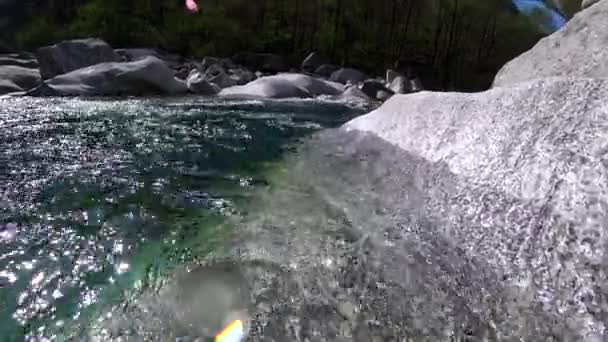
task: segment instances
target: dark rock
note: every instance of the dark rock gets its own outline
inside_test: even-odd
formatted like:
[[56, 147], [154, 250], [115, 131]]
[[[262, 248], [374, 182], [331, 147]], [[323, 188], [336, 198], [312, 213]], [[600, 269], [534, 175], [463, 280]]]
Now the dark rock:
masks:
[[301, 65], [302, 70], [306, 71], [307, 72], [314, 72], [321, 66], [328, 63], [327, 59], [322, 56], [318, 53], [316, 52], [312, 52], [305, 58]]
[[116, 62], [121, 59], [108, 44], [100, 39], [90, 38], [86, 39], [82, 39], [65, 41], [49, 46], [38, 49], [36, 54], [38, 61], [41, 75], [43, 79], [46, 79], [78, 69], [104, 62]]
[[189, 91], [196, 94], [203, 95], [216, 95], [220, 90], [220, 88], [211, 84], [210, 83], [199, 71], [193, 70], [187, 78], [186, 83]]
[[232, 60], [236, 63], [243, 66], [253, 70], [259, 70], [263, 72], [275, 73], [282, 72], [289, 70], [289, 68], [284, 58], [278, 55], [269, 53], [262, 53], [242, 52], [244, 53], [239, 53], [233, 56]]
[[416, 78], [409, 81], [409, 89], [407, 89], [411, 92], [418, 92], [424, 90], [424, 88], [420, 79]]
[[235, 69], [238, 67], [230, 58], [222, 58], [220, 61], [220, 65], [226, 70], [230, 70]]
[[245, 69], [236, 68], [230, 70], [230, 77], [235, 81], [237, 85], [243, 85], [248, 83], [256, 79], [256, 77], [254, 73], [250, 71]]
[[320, 66], [313, 72], [317, 75], [328, 78], [336, 71], [340, 69], [340, 67], [335, 65], [329, 64], [324, 64]]
[[221, 65], [220, 63], [220, 59], [216, 57], [206, 56], [208, 57], [204, 57], [201, 64], [201, 71], [204, 72], [210, 67], [213, 65]]
[[393, 95], [394, 92], [386, 88], [382, 82], [375, 80], [368, 80], [363, 82], [360, 88], [362, 92], [371, 98], [375, 99], [379, 99], [378, 96], [379, 92], [384, 92], [380, 95], [384, 98], [388, 95]]
[[349, 68], [341, 68], [331, 74], [330, 79], [331, 81], [338, 82], [344, 84], [354, 84], [365, 81], [370, 78], [367, 75], [360, 71], [355, 69]]
[[237, 84], [236, 80], [232, 79], [219, 64], [214, 64], [207, 68], [204, 74], [204, 78], [211, 83], [215, 84], [221, 88], [225, 88], [233, 86]]
[[188, 77], [190, 73], [191, 69], [186, 67], [182, 67], [175, 71], [174, 74], [175, 77], [182, 80], [186, 80]]

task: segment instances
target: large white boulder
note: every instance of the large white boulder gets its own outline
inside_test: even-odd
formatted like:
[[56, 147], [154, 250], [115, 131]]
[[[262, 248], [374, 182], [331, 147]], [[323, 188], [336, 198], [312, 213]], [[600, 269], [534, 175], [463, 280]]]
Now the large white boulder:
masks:
[[[608, 117], [608, 80], [561, 78], [549, 78], [474, 94], [424, 92], [411, 95], [395, 95], [375, 111], [346, 123], [345, 129], [369, 133], [433, 165], [444, 165], [458, 185], [440, 189], [450, 198], [463, 200], [445, 206], [440, 216], [455, 218], [438, 232], [448, 238], [472, 260], [481, 260], [502, 277], [501, 287], [516, 289], [520, 296], [530, 295], [535, 300], [529, 305], [556, 309], [549, 314], [571, 321], [569, 328], [578, 338], [585, 335], [600, 337], [605, 323], [596, 313], [607, 308], [598, 299], [606, 295], [606, 275], [602, 270], [608, 267], [605, 254], [608, 238], [606, 227], [608, 216], [604, 203], [608, 203], [608, 160], [606, 156]], [[526, 312], [519, 308], [510, 314], [524, 320], [536, 311]], [[485, 198], [493, 198], [491, 205], [485, 202]], [[538, 317], [549, 313], [541, 310]]]
[[78, 69], [100, 63], [109, 62], [117, 62], [121, 59], [108, 44], [100, 39], [91, 38], [82, 39], [63, 41], [54, 45], [40, 48], [36, 53], [42, 78], [46, 79]]
[[337, 95], [343, 92], [343, 86], [334, 82], [330, 82], [305, 75], [293, 73], [283, 73], [278, 75], [262, 77], [242, 86], [236, 86], [223, 89], [219, 95], [233, 97], [260, 98], [306, 98], [321, 95]]
[[493, 87], [508, 86], [518, 82], [554, 76], [575, 76], [597, 78], [608, 78], [608, 19], [608, 0], [603, 0], [598, 3], [578, 13], [559, 31], [541, 40], [531, 49], [508, 63], [499, 71], [494, 80]]
[[34, 96], [70, 96], [93, 95], [103, 96], [120, 95], [172, 94], [181, 94], [188, 90], [185, 82], [174, 77], [173, 72], [164, 62], [155, 57], [148, 57], [134, 62], [116, 62], [102, 63], [73, 71], [47, 80], [36, 88], [27, 93]]

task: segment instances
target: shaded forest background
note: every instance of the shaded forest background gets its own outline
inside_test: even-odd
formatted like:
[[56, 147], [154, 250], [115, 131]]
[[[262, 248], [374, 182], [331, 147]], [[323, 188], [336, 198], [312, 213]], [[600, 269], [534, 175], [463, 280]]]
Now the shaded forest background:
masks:
[[[507, 61], [534, 45], [543, 35], [532, 20], [514, 11], [509, 1], [503, 0], [198, 0], [201, 11], [195, 14], [187, 13], [182, 0], [49, 0], [42, 6], [34, 1], [26, 1], [25, 15], [29, 18], [16, 29], [9, 42], [21, 49], [29, 50], [64, 39], [83, 37], [101, 37], [115, 47], [156, 47], [187, 56], [199, 58], [207, 55], [229, 56], [242, 51], [271, 52], [283, 55], [294, 65], [298, 65], [308, 52], [316, 51], [328, 57], [332, 63], [357, 67], [373, 74], [382, 74], [386, 68], [410, 65], [423, 80], [427, 89], [460, 90], [477, 90], [487, 88], [497, 70]], [[567, 16], [573, 15], [580, 6], [580, 1], [562, 0], [560, 6]]]

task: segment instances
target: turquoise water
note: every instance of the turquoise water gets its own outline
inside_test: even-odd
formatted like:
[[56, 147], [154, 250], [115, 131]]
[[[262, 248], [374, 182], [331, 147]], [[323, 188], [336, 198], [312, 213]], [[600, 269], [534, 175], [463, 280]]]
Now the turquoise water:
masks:
[[129, 99], [123, 100], [0, 98], [0, 319], [0, 341], [21, 341], [27, 336], [52, 336], [67, 326], [79, 325], [107, 306], [122, 302], [126, 293], [135, 286], [148, 286], [176, 265], [187, 262], [215, 249], [229, 232], [222, 229], [223, 217], [240, 214], [250, 204], [252, 191], [267, 184], [264, 173], [301, 139], [320, 129], [337, 126], [364, 111], [341, 104], [312, 102], [224, 102], [189, 98], [173, 99]]

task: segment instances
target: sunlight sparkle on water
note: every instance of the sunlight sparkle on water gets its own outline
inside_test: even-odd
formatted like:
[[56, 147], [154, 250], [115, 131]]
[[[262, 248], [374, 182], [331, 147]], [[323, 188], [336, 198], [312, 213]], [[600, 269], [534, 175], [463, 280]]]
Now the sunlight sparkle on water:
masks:
[[129, 264], [124, 262], [121, 262], [117, 267], [116, 273], [117, 272], [118, 274], [122, 274], [128, 271], [129, 269]]
[[6, 271], [0, 271], [0, 278], [5, 278], [7, 279], [9, 283], [14, 284], [17, 280], [18, 279], [16, 275], [14, 273]]

